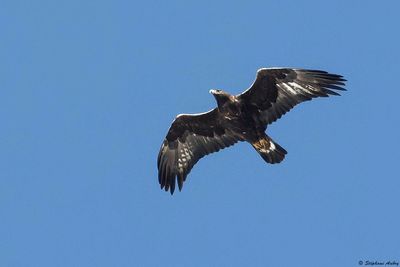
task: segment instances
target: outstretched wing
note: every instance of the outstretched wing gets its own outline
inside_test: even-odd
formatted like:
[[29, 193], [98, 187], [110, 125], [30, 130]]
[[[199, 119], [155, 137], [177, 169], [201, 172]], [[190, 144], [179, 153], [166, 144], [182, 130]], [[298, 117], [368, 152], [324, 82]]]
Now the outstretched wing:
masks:
[[231, 131], [222, 127], [217, 121], [218, 112], [217, 108], [205, 113], [190, 115], [178, 115], [172, 124], [164, 141], [160, 149], [157, 162], [159, 182], [162, 189], [169, 190], [173, 194], [175, 187], [176, 179], [178, 183], [179, 190], [181, 190], [184, 182], [188, 174], [197, 161], [204, 156], [211, 153], [216, 152], [241, 140], [241, 138], [237, 136]]
[[318, 70], [293, 69], [287, 68], [262, 68], [257, 71], [256, 79], [249, 89], [237, 96], [251, 109], [256, 111], [259, 119], [262, 123], [269, 124], [275, 121], [299, 103], [310, 100], [317, 97], [327, 97], [330, 95], [340, 95], [334, 90], [344, 90], [345, 80], [341, 75], [331, 74], [327, 72]]

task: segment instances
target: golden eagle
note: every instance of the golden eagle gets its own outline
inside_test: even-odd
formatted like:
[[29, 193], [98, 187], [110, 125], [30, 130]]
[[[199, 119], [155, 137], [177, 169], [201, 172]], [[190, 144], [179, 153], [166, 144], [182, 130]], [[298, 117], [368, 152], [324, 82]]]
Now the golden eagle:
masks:
[[285, 149], [271, 139], [265, 132], [268, 125], [275, 121], [299, 103], [318, 97], [327, 97], [331, 95], [340, 95], [334, 90], [344, 90], [345, 80], [342, 76], [318, 70], [295, 69], [287, 68], [262, 68], [257, 71], [256, 79], [249, 89], [240, 94], [235, 96], [221, 90], [210, 90], [217, 102], [217, 107], [207, 112], [198, 114], [180, 114], [174, 120], [160, 149], [157, 162], [158, 168], [158, 177], [161, 188], [174, 193], [176, 180], [180, 191], [189, 172], [199, 159], [206, 155], [230, 146], [239, 141], [246, 141], [251, 144], [265, 161], [272, 164], [281, 162], [287, 153]]

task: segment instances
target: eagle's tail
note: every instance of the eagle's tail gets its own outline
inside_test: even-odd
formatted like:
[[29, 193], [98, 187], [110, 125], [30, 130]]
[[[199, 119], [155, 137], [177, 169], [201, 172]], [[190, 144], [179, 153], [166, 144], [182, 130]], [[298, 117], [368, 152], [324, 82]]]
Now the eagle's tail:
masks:
[[276, 163], [280, 163], [284, 158], [287, 153], [287, 151], [278, 144], [274, 142], [271, 138], [266, 135], [265, 136], [252, 143], [253, 146], [264, 160], [269, 163], [273, 164]]

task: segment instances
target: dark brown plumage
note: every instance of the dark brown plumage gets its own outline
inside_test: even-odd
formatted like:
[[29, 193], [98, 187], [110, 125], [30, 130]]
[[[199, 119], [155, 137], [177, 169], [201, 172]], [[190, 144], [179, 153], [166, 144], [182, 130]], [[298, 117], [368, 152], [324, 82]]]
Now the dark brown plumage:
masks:
[[256, 79], [249, 89], [238, 95], [234, 96], [220, 90], [210, 90], [216, 99], [218, 107], [210, 111], [199, 114], [184, 114], [178, 115], [172, 124], [165, 139], [162, 144], [157, 160], [159, 182], [162, 189], [168, 190], [173, 194], [176, 182], [180, 191], [188, 174], [197, 161], [204, 156], [230, 146], [240, 141], [246, 141], [251, 144], [265, 161], [272, 164], [282, 162], [287, 152], [264, 133], [268, 125], [275, 121], [299, 103], [318, 97], [327, 97], [331, 95], [339, 95], [336, 91], [344, 90], [345, 80], [341, 75], [331, 74], [324, 71], [283, 68], [264, 68], [258, 70]]

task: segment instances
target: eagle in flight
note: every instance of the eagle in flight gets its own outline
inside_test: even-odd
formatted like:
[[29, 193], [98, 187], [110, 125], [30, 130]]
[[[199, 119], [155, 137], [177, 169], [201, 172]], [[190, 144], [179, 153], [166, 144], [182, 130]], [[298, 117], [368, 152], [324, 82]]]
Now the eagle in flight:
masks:
[[230, 146], [240, 141], [245, 141], [251, 144], [254, 148], [266, 162], [271, 164], [280, 163], [288, 152], [265, 133], [267, 126], [275, 121], [299, 103], [318, 97], [327, 97], [331, 95], [339, 95], [337, 91], [344, 91], [345, 80], [341, 75], [331, 74], [325, 71], [287, 68], [262, 68], [257, 71], [256, 79], [248, 89], [239, 95], [232, 95], [222, 90], [210, 90], [217, 102], [217, 107], [207, 112], [198, 114], [181, 114], [176, 117], [172, 124], [160, 149], [157, 162], [158, 168], [158, 177], [161, 188], [173, 194], [177, 182], [179, 190], [181, 190], [186, 177], [198, 160], [206, 155]]

